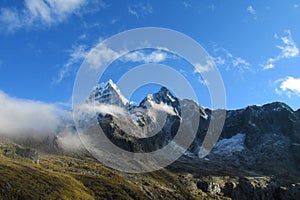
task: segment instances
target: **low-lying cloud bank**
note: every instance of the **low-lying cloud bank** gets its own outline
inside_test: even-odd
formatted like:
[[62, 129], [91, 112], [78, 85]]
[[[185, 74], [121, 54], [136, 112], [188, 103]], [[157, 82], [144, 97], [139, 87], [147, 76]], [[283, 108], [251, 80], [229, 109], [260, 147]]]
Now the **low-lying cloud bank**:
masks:
[[48, 133], [55, 130], [61, 122], [59, 118], [59, 113], [63, 112], [56, 106], [57, 105], [44, 103], [43, 102], [27, 100], [14, 98], [9, 96], [2, 91], [0, 91], [0, 134], [19, 135], [25, 132], [32, 130], [33, 132]]
[[19, 144], [32, 147], [44, 151], [57, 151], [57, 148], [61, 148], [67, 151], [76, 151], [84, 148], [79, 137], [78, 136], [76, 130], [72, 125], [72, 112], [60, 108], [59, 104], [50, 104], [42, 102], [15, 98], [8, 95], [0, 90], [0, 136], [4, 136], [12, 139]]

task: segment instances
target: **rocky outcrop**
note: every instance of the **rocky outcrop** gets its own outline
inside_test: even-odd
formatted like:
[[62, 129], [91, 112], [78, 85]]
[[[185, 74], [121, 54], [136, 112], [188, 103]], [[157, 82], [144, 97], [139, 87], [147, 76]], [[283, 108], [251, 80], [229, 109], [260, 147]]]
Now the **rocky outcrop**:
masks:
[[221, 196], [229, 197], [234, 200], [255, 200], [259, 199], [272, 200], [276, 199], [277, 200], [287, 200], [285, 199], [293, 200], [297, 199], [300, 192], [300, 184], [284, 184], [282, 185], [274, 180], [268, 178], [260, 177], [255, 178], [240, 178], [236, 180], [234, 179], [220, 183], [207, 180], [201, 180], [196, 182], [197, 188], [205, 192], [216, 195]]
[[39, 163], [39, 154], [36, 150], [29, 148], [25, 148], [21, 147], [18, 145], [17, 144], [15, 153], [20, 156], [26, 158], [30, 159], [31, 160], [36, 163]]
[[12, 137], [11, 139], [16, 143], [21, 145], [22, 146], [29, 147], [35, 149], [36, 149], [41, 152], [52, 153], [58, 153], [62, 151], [62, 148], [57, 136], [53, 133], [45, 134], [43, 134], [32, 132], [28, 133], [24, 133], [22, 136], [16, 137]]
[[[133, 152], [151, 152], [161, 148], [166, 145], [167, 145], [169, 141], [173, 138], [175, 133], [179, 126], [180, 122], [179, 118], [175, 116], [168, 116], [167, 120], [167, 124], [158, 133], [151, 137], [143, 138], [139, 138], [134, 135], [139, 135], [139, 131], [142, 129], [134, 122], [121, 120], [112, 116], [112, 115], [107, 114], [99, 123], [103, 131], [110, 140], [116, 145], [128, 151]], [[130, 135], [120, 127], [124, 127], [126, 126], [128, 130], [131, 130]], [[137, 131], [136, 134], [132, 131]]]

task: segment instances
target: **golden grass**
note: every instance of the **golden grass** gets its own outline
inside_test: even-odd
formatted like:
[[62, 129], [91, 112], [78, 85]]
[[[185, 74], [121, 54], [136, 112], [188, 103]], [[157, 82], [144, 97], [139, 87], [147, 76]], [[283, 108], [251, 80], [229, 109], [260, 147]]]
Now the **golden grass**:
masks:
[[52, 155], [48, 154], [40, 156], [40, 164], [36, 164], [28, 159], [14, 156], [8, 157], [4, 155], [0, 156], [0, 199], [87, 199], [181, 199], [211, 199], [212, 196], [201, 192], [194, 193], [187, 187], [180, 182], [176, 173], [164, 169], [150, 173], [142, 174], [131, 174], [123, 173], [107, 168], [97, 161], [90, 158], [81, 158], [65, 155]]

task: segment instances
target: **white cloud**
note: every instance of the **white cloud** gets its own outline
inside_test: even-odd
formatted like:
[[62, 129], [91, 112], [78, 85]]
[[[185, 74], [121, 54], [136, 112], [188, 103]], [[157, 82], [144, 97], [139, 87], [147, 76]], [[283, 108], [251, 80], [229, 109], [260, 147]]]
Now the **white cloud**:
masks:
[[276, 83], [280, 82], [280, 85], [278, 89], [277, 87], [275, 91], [279, 94], [285, 93], [288, 97], [291, 97], [292, 95], [296, 95], [300, 97], [300, 78], [296, 78], [289, 76], [284, 79], [278, 80], [277, 79]]
[[225, 60], [225, 59], [219, 56], [214, 58], [214, 62], [218, 65], [224, 65], [226, 61]]
[[194, 73], [202, 73], [207, 72], [213, 70], [214, 66], [213, 60], [209, 58], [208, 59], [207, 57], [206, 62], [205, 64], [195, 63], [194, 66], [195, 68]]
[[118, 117], [124, 117], [129, 116], [129, 114], [126, 109], [116, 105], [105, 104], [99, 103], [84, 103], [86, 104], [82, 104], [76, 108], [77, 111], [85, 113], [92, 114], [96, 113], [109, 114]]
[[279, 37], [278, 34], [274, 34], [274, 38], [281, 41], [282, 44], [276, 46], [276, 48], [280, 49], [280, 53], [277, 56], [269, 58], [265, 63], [261, 65], [265, 70], [268, 69], [274, 68], [275, 67], [275, 63], [283, 59], [288, 59], [296, 57], [299, 55], [299, 50], [297, 46], [292, 37], [291, 31], [290, 30], [286, 30], [285, 32], [286, 36]]
[[256, 12], [254, 8], [253, 9], [253, 5], [252, 7], [251, 5], [247, 7], [247, 10], [250, 14], [255, 15], [256, 15]]
[[133, 6], [128, 6], [128, 13], [134, 16], [138, 19], [142, 16], [145, 16], [151, 14], [153, 12], [153, 8], [152, 8], [151, 4], [147, 3], [147, 4], [138, 3], [140, 4], [131, 5]]
[[81, 143], [81, 142], [77, 135], [72, 126], [69, 127], [73, 120], [71, 112], [61, 109], [60, 103], [56, 104], [50, 104], [37, 101], [28, 100], [13, 98], [1, 91], [0, 92], [0, 135], [2, 135], [13, 139], [17, 141], [20, 139], [25, 139], [29, 138], [31, 142], [34, 140], [39, 141], [50, 135], [55, 134], [59, 131], [58, 137], [60, 146], [66, 150], [77, 150], [85, 148]]
[[73, 67], [73, 66], [77, 65], [81, 62], [86, 58], [86, 63], [89, 69], [96, 70], [112, 61], [117, 60], [120, 56], [120, 60], [127, 62], [137, 62], [152, 63], [156, 63], [161, 62], [167, 59], [168, 57], [167, 53], [160, 51], [164, 49], [154, 51], [150, 53], [146, 53], [139, 51], [130, 52], [126, 54], [122, 58], [122, 55], [127, 51], [117, 52], [103, 45], [101, 45], [91, 49], [84, 45], [75, 45], [69, 52], [69, 60], [64, 64], [59, 72], [57, 77], [53, 81], [53, 83], [56, 84], [60, 83], [66, 76], [68, 76]]
[[129, 6], [128, 8], [128, 12], [132, 15], [133, 15], [137, 18], [139, 18], [139, 16], [136, 10], [135, 10]]
[[86, 58], [86, 63], [90, 69], [94, 69], [92, 70], [98, 69], [103, 66], [110, 63], [107, 63], [116, 59], [122, 55], [122, 52], [117, 52], [113, 50], [112, 49], [102, 45], [101, 45], [94, 48], [89, 52], [87, 57]]
[[284, 58], [291, 58], [295, 57], [299, 54], [299, 50], [296, 45], [293, 39], [292, 40], [292, 35], [290, 30], [288, 30], [284, 32], [288, 35], [284, 37], [281, 37], [283, 44], [282, 46], [278, 45], [277, 48], [279, 48], [281, 50], [281, 54], [279, 55], [279, 59]]
[[67, 76], [74, 65], [80, 63], [78, 62], [82, 62], [87, 55], [88, 54], [88, 50], [87, 46], [83, 45], [80, 45], [76, 46], [72, 46], [74, 47], [70, 50], [69, 51], [69, 59], [63, 66], [59, 72], [58, 77], [57, 76], [54, 80], [54, 83], [57, 84], [59, 83]]
[[161, 51], [154, 51], [149, 54], [141, 52], [142, 51], [133, 51], [135, 52], [131, 52], [125, 55], [123, 59], [125, 61], [137, 62], [154, 63], [161, 62], [167, 59], [167, 57], [168, 57], [166, 53]]
[[273, 63], [270, 63], [264, 66], [263, 67], [264, 71], [265, 70], [271, 69], [275, 67]]
[[31, 132], [48, 133], [55, 130], [58, 126], [60, 122], [58, 115], [60, 114], [61, 110], [56, 106], [52, 104], [48, 104], [41, 102], [26, 100], [19, 99], [13, 98], [4, 93], [5, 92], [0, 91], [0, 134], [17, 135], [24, 134], [29, 131]]
[[300, 6], [300, 4], [294, 4], [293, 7], [295, 8], [299, 8]]
[[97, 1], [77, 0], [24, 0], [24, 8], [19, 10], [15, 8], [2, 8], [0, 11], [0, 24], [2, 28], [8, 31], [13, 31], [22, 27], [37, 27], [41, 25], [49, 26], [55, 24], [60, 23], [66, 20], [70, 15], [74, 13], [79, 14], [79, 10], [84, 7], [86, 8], [87, 5], [92, 4], [94, 8], [98, 6], [99, 7], [105, 7], [105, 4], [101, 1], [95, 2]]
[[214, 49], [214, 51], [215, 57], [213, 58], [215, 63], [219, 66], [222, 66], [226, 68], [226, 70], [237, 70], [241, 73], [243, 73], [246, 71], [252, 71], [251, 68], [252, 65], [246, 60], [240, 57], [234, 55], [226, 49], [224, 48], [218, 48], [220, 47]]
[[4, 8], [0, 10], [0, 24], [2, 28], [0, 28], [0, 29], [4, 29], [4, 28], [8, 31], [12, 31], [16, 29], [21, 27], [22, 25], [22, 20], [21, 20], [19, 15], [15, 9], [4, 9]]
[[176, 115], [176, 114], [173, 107], [169, 105], [162, 102], [158, 104], [156, 103], [152, 103], [150, 108], [148, 112], [150, 113], [151, 112], [156, 114], [157, 115], [162, 114], [159, 112], [168, 113], [166, 114]]
[[59, 141], [61, 145], [65, 151], [73, 151], [84, 150], [85, 148], [85, 147], [82, 142], [81, 138], [85, 136], [81, 135], [80, 138], [79, 137], [75, 132], [74, 134], [74, 130], [70, 130], [66, 129], [67, 130], [62, 131], [58, 136]]
[[207, 86], [210, 85], [209, 81], [206, 79], [205, 79], [201, 76], [198, 77], [198, 82], [203, 85]]
[[240, 57], [234, 57], [232, 61], [233, 66], [235, 67], [242, 66], [240, 65], [245, 66], [247, 67], [250, 66], [250, 63]]

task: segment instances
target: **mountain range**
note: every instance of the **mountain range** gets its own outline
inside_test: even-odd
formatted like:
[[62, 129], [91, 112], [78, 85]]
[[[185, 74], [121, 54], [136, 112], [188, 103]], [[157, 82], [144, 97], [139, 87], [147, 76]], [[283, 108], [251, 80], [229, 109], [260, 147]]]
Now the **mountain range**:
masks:
[[[139, 153], [148, 153], [161, 149], [165, 146], [172, 143], [174, 149], [182, 151], [182, 156], [164, 169], [144, 174], [131, 174], [120, 172], [104, 166], [96, 160], [83, 148], [66, 148], [65, 143], [67, 137], [58, 129], [57, 133], [44, 136], [39, 140], [33, 137], [25, 139], [15, 138], [1, 138], [0, 149], [2, 174], [13, 165], [19, 164], [20, 171], [15, 171], [20, 174], [4, 175], [0, 185], [0, 194], [3, 198], [12, 197], [16, 199], [21, 198], [17, 191], [24, 195], [36, 192], [45, 198], [55, 197], [62, 198], [72, 197], [71, 189], [61, 183], [62, 187], [66, 187], [65, 192], [61, 192], [56, 185], [49, 181], [42, 181], [42, 189], [33, 189], [29, 191], [22, 189], [22, 180], [17, 177], [23, 175], [22, 167], [31, 169], [33, 175], [47, 171], [54, 176], [66, 172], [66, 176], [79, 184], [78, 189], [86, 194], [85, 198], [111, 199], [115, 198], [132, 199], [256, 199], [299, 199], [300, 192], [300, 110], [294, 110], [284, 103], [276, 102], [260, 106], [255, 105], [236, 110], [220, 110], [226, 113], [225, 122], [219, 138], [210, 153], [202, 158], [203, 142], [209, 128], [210, 121], [216, 116], [212, 115], [213, 110], [203, 107], [194, 101], [186, 99], [178, 99], [166, 87], [162, 87], [158, 92], [148, 95], [138, 104], [129, 101], [111, 80], [94, 87], [89, 96], [77, 110], [75, 124], [67, 120], [65, 124], [71, 132], [75, 132], [75, 126], [80, 128], [97, 145], [97, 128], [101, 128], [109, 140], [118, 147], [128, 152]], [[195, 137], [186, 150], [180, 143], [174, 143], [173, 140], [180, 131], [187, 135], [195, 130]], [[120, 196], [116, 196], [110, 191], [121, 191]], [[118, 177], [119, 182], [112, 181]], [[16, 177], [9, 180], [10, 176]], [[36, 164], [30, 164], [30, 160]]]
[[[90, 95], [88, 102], [93, 102], [93, 105], [102, 104], [106, 104], [119, 106], [124, 109], [122, 116], [113, 113], [105, 114], [98, 110], [98, 121], [104, 132], [110, 139], [114, 143], [129, 151], [136, 152], [147, 152], [157, 150], [170, 142], [177, 133], [179, 125], [183, 126], [184, 134], [189, 134], [189, 128], [193, 127], [197, 128], [196, 136], [192, 144], [186, 152], [191, 158], [199, 156], [200, 150], [210, 122], [212, 110], [203, 107], [196, 102], [186, 99], [181, 100], [175, 97], [167, 88], [163, 87], [156, 93], [148, 95], [137, 105], [133, 105], [125, 98], [117, 87], [112, 81], [108, 81], [107, 83], [95, 88]], [[239, 167], [249, 168], [259, 163], [263, 171], [284, 170], [295, 173], [299, 171], [300, 123], [300, 110], [295, 111], [285, 104], [279, 102], [275, 102], [261, 106], [249, 106], [243, 109], [233, 110], [226, 111], [225, 123], [219, 140], [212, 151], [206, 159], [227, 160], [228, 164], [239, 163]], [[187, 113], [184, 120], [181, 115], [184, 109]], [[281, 160], [280, 165], [276, 160]], [[198, 122], [199, 124], [192, 124]]]

